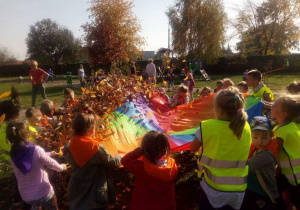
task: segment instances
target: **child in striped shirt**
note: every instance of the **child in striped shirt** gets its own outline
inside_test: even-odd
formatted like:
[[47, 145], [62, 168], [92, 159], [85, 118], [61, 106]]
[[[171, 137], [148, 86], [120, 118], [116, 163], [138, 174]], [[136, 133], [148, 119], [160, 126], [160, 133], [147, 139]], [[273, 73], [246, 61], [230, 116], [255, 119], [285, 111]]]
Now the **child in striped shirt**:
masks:
[[56, 197], [53, 188], [50, 183], [45, 167], [55, 170], [60, 172], [66, 169], [66, 164], [59, 164], [49, 156], [54, 154], [52, 153], [47, 153], [40, 147], [33, 144], [28, 140], [30, 133], [27, 123], [22, 121], [12, 121], [7, 125], [6, 130], [6, 136], [9, 142], [12, 146], [10, 151], [11, 163], [17, 179], [19, 192], [24, 202], [28, 204], [32, 205], [32, 209], [38, 209], [40, 205], [45, 209], [58, 209]]

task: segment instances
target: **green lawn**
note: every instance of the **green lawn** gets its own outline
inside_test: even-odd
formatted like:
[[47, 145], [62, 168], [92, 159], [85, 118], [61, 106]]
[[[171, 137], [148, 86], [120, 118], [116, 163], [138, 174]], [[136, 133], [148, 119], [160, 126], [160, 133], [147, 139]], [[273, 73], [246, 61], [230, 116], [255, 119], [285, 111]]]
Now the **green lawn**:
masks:
[[[23, 108], [27, 108], [31, 107], [31, 99], [32, 87], [30, 82], [29, 77], [25, 77], [23, 83], [18, 83], [18, 78], [14, 77], [10, 77], [6, 78], [0, 78], [0, 93], [7, 92], [5, 91], [10, 91], [12, 86], [16, 87], [20, 94], [22, 102]], [[58, 103], [63, 101], [63, 90], [67, 87], [66, 76], [59, 76], [61, 77], [55, 79], [53, 83], [51, 82], [45, 83], [46, 91], [46, 95], [48, 99], [54, 101], [54, 103]], [[80, 95], [81, 93], [79, 82], [76, 76], [72, 77], [73, 82], [73, 86], [69, 87], [74, 90], [76, 95]], [[39, 105], [42, 100], [41, 94], [39, 93], [38, 92], [36, 102], [36, 106], [40, 106]]]

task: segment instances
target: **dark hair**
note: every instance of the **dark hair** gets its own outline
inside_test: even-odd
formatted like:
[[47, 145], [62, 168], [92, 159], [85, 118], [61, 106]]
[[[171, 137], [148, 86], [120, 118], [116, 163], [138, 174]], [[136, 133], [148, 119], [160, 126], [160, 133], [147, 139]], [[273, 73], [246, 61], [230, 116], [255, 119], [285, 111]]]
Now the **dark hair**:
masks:
[[260, 82], [262, 78], [262, 76], [261, 72], [256, 69], [254, 69], [250, 71], [247, 73], [247, 75], [252, 76], [252, 77]]
[[21, 102], [20, 104], [20, 99], [18, 91], [12, 86], [11, 91], [11, 99], [9, 100], [5, 100], [0, 103], [0, 118], [4, 113], [5, 115], [5, 121], [8, 121], [6, 122], [16, 119], [19, 115], [19, 113], [22, 107]]
[[286, 91], [287, 90], [289, 94], [299, 94], [300, 92], [300, 82], [297, 82], [295, 81], [293, 82], [286, 87]]
[[28, 108], [25, 113], [26, 118], [31, 118], [35, 116], [39, 115], [40, 110], [36, 109], [38, 108], [32, 107], [30, 108]]
[[9, 122], [6, 128], [6, 137], [9, 141], [10, 143], [15, 144], [21, 144], [29, 138], [30, 134], [29, 128], [27, 123], [23, 121], [16, 121], [18, 120]]
[[217, 86], [218, 84], [223, 85], [223, 81], [221, 80], [220, 80], [216, 82]]
[[72, 127], [74, 131], [74, 134], [77, 135], [82, 136], [87, 135], [89, 129], [90, 130], [95, 125], [96, 121], [94, 115], [90, 113], [80, 113], [76, 115], [73, 121], [73, 123]]
[[155, 131], [149, 131], [143, 138], [141, 143], [141, 147], [143, 151], [144, 156], [148, 159], [153, 163], [155, 164], [157, 160], [158, 160], [165, 155], [169, 155], [170, 151], [170, 147], [167, 135], [164, 133], [159, 132]]
[[242, 95], [243, 94], [240, 94], [238, 89], [234, 87], [230, 87], [230, 88], [218, 92], [215, 98], [215, 105], [223, 111], [231, 119], [230, 122], [230, 128], [237, 137], [239, 139], [241, 138], [243, 131], [245, 125], [247, 120], [247, 114], [244, 110], [244, 99]]
[[66, 88], [63, 93], [65, 95], [70, 95], [75, 92], [73, 91], [75, 90], [69, 89], [71, 88]]
[[14, 146], [20, 145], [23, 146], [30, 136], [30, 133], [28, 125], [25, 121], [19, 121], [15, 120], [17, 121], [12, 121], [9, 123], [8, 124], [6, 128], [6, 137], [8, 140], [12, 145], [10, 152], [10, 156], [15, 156], [19, 151], [15, 148], [18, 148]]
[[209, 86], [205, 86], [202, 90], [201, 93], [205, 90], [209, 91], [210, 94], [212, 92], [212, 90]]
[[40, 110], [42, 114], [50, 117], [51, 115], [52, 117], [52, 113], [54, 110], [54, 103], [50, 100], [46, 99], [42, 101], [40, 108]]
[[237, 86], [241, 86], [246, 90], [248, 91], [248, 86], [246, 82], [244, 81], [241, 82], [237, 84]]
[[299, 120], [300, 119], [296, 119], [300, 116], [300, 98], [299, 96], [291, 95], [285, 95], [287, 96], [282, 96], [275, 100], [282, 104], [281, 105], [282, 111], [286, 112], [287, 114], [287, 116], [286, 120], [291, 121]]

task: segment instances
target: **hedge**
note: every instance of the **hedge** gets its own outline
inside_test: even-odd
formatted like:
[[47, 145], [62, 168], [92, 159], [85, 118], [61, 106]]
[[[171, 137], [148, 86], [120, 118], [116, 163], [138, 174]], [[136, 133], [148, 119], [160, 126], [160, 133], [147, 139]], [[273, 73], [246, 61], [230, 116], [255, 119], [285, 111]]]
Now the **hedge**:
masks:
[[[271, 69], [275, 69], [280, 68], [286, 63], [286, 58], [289, 62], [289, 66], [285, 71], [279, 71], [283, 74], [300, 74], [300, 54], [292, 54], [290, 55], [279, 55], [257, 56], [250, 56], [244, 59], [237, 55], [228, 55], [228, 56], [219, 58], [218, 64], [212, 65], [206, 64], [204, 65], [205, 69], [208, 74], [217, 74], [234, 75], [241, 74], [247, 69], [251, 69], [256, 68], [262, 72], [266, 72], [265, 68], [269, 62], [273, 63], [270, 65]], [[8, 65], [0, 66], [0, 77], [9, 77], [28, 76], [29, 67], [26, 63], [21, 65]], [[73, 75], [77, 75], [79, 66], [81, 64], [77, 63], [78, 64], [64, 64], [52, 67], [51, 67], [55, 75], [66, 75], [69, 71]], [[142, 72], [146, 67], [148, 61], [137, 61], [136, 63], [137, 71]], [[184, 64], [179, 60], [174, 60], [174, 63], [177, 68], [175, 73], [179, 73], [182, 68]], [[84, 68], [87, 75], [92, 75], [92, 70], [88, 63], [83, 63]], [[43, 65], [39, 66], [39, 67], [45, 70], [49, 70], [50, 66]], [[100, 67], [107, 72], [109, 71], [110, 65]], [[154, 60], [154, 64], [158, 66], [162, 65], [160, 60]]]

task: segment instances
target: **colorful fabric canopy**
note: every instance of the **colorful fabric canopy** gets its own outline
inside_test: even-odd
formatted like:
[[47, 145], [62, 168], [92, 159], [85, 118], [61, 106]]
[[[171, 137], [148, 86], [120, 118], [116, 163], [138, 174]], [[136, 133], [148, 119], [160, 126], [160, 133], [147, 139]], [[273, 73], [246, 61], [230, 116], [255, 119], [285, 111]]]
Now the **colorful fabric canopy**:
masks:
[[[214, 118], [213, 107], [213, 94], [203, 98], [195, 100], [188, 104], [175, 107], [169, 107], [165, 98], [158, 94], [154, 94], [150, 100], [140, 97], [137, 101], [131, 102], [127, 102], [126, 105], [119, 108], [107, 119], [109, 122], [108, 124], [111, 129], [113, 134], [104, 139], [103, 143], [110, 153], [115, 154], [120, 154], [129, 152], [139, 146], [139, 143], [144, 134], [151, 130], [166, 132], [168, 135], [171, 148], [172, 151], [179, 151], [189, 149], [189, 144], [195, 137], [194, 133], [199, 127], [200, 121]], [[262, 103], [260, 99], [247, 95], [245, 97], [245, 107], [250, 121], [255, 116], [261, 115], [262, 109]]]

